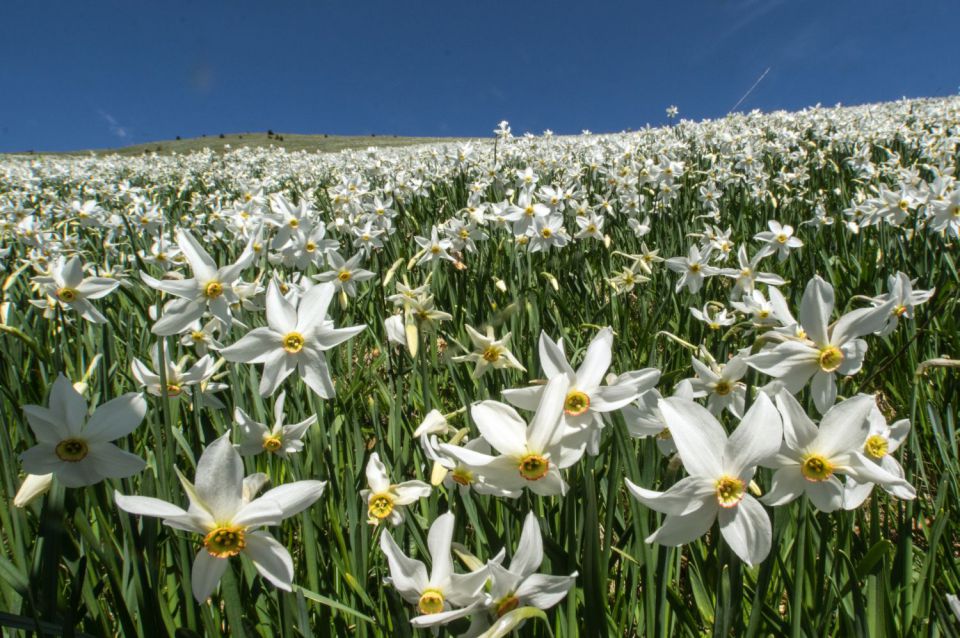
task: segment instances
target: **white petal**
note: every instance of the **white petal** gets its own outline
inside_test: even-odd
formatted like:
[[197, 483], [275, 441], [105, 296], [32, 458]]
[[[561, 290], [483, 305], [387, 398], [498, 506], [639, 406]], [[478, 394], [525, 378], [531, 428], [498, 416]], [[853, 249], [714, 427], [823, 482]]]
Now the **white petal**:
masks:
[[526, 424], [513, 408], [503, 403], [488, 400], [474, 404], [471, 410], [471, 415], [482, 436], [491, 446], [502, 454], [513, 455], [522, 455], [526, 453], [527, 443], [526, 434], [527, 428]]
[[629, 480], [625, 479], [626, 486], [630, 492], [636, 499], [647, 507], [655, 511], [671, 515], [682, 516], [702, 507], [715, 492], [714, 481], [693, 476], [682, 478], [664, 492], [657, 492], [640, 487]]
[[609, 327], [605, 327], [596, 335], [589, 345], [582, 364], [576, 374], [577, 386], [591, 389], [596, 387], [602, 382], [604, 374], [610, 366], [612, 358], [613, 330]]
[[387, 558], [390, 570], [390, 577], [393, 585], [403, 597], [409, 601], [416, 602], [422, 593], [428, 586], [428, 579], [426, 569], [422, 562], [407, 557], [396, 544], [390, 533], [385, 531], [380, 537], [380, 547]]
[[142, 393], [127, 393], [98, 406], [83, 429], [83, 435], [89, 442], [112, 441], [130, 434], [142, 421], [146, 413], [147, 403]]
[[571, 576], [534, 574], [524, 580], [514, 594], [520, 599], [520, 606], [532, 606], [542, 610], [549, 609], [558, 603], [565, 597], [575, 581], [575, 575]]
[[431, 557], [431, 567], [430, 584], [443, 588], [449, 581], [450, 575], [454, 572], [451, 553], [451, 545], [454, 529], [455, 519], [452, 513], [448, 512], [436, 518], [432, 524], [428, 533], [428, 545]]
[[683, 516], [667, 515], [662, 526], [647, 538], [646, 542], [650, 543], [654, 542], [669, 546], [676, 546], [688, 543], [700, 537], [709, 530], [717, 516], [718, 504], [708, 504]]
[[186, 258], [190, 264], [196, 278], [201, 281], [207, 281], [215, 279], [217, 272], [217, 267], [215, 262], [188, 230], [180, 228], [177, 232], [177, 243]]
[[270, 535], [262, 530], [245, 534], [246, 545], [243, 551], [252, 561], [258, 572], [266, 579], [277, 587], [286, 591], [291, 591], [294, 571], [292, 558], [286, 548]]
[[241, 506], [243, 471], [243, 464], [239, 455], [231, 443], [228, 434], [219, 438], [205, 448], [197, 464], [194, 487], [198, 497], [217, 522], [229, 522]]
[[776, 454], [780, 448], [783, 438], [782, 419], [772, 401], [764, 393], [759, 393], [750, 409], [744, 416], [741, 422], [726, 443], [724, 454], [724, 467], [735, 476], [740, 476], [745, 469], [757, 466], [762, 461]]
[[215, 557], [210, 554], [202, 547], [196, 555], [191, 574], [191, 579], [194, 597], [201, 604], [212, 595], [228, 565], [228, 560]]
[[861, 394], [836, 404], [823, 416], [815, 442], [811, 445], [817, 452], [828, 457], [839, 454], [861, 450], [869, 432], [869, 423], [868, 418], [875, 405], [875, 400], [872, 396]]
[[297, 310], [281, 293], [275, 279], [271, 279], [266, 294], [266, 314], [269, 327], [276, 332], [282, 335], [295, 331], [297, 324]]
[[366, 466], [365, 471], [368, 486], [373, 494], [385, 492], [390, 488], [390, 480], [384, 464], [381, 461], [377, 452], [371, 454]]
[[753, 566], [763, 561], [767, 556], [771, 548], [772, 531], [769, 517], [761, 504], [748, 493], [738, 505], [732, 508], [720, 508], [718, 518], [722, 535], [730, 547], [746, 564]]
[[763, 503], [772, 506], [779, 506], [791, 502], [803, 494], [807, 482], [801, 474], [799, 466], [791, 465], [777, 470], [774, 474], [769, 492], [761, 499]]
[[543, 560], [543, 543], [539, 523], [536, 515], [532, 511], [526, 516], [518, 546], [510, 565], [510, 571], [520, 576], [525, 577], [536, 572]]
[[705, 408], [691, 401], [674, 397], [661, 399], [658, 404], [685, 468], [690, 474], [707, 478], [718, 479], [723, 473], [722, 455], [727, 442], [727, 438], [722, 426]]
[[557, 375], [549, 380], [545, 388], [536, 412], [527, 430], [525, 437], [530, 451], [540, 453], [546, 451], [548, 447], [557, 442], [557, 436], [563, 432], [559, 427], [566, 397], [569, 386], [569, 378], [565, 375]]
[[282, 335], [267, 327], [258, 327], [249, 332], [237, 342], [225, 348], [221, 349], [220, 354], [228, 361], [251, 363], [262, 363], [278, 352], [284, 353], [281, 345]]

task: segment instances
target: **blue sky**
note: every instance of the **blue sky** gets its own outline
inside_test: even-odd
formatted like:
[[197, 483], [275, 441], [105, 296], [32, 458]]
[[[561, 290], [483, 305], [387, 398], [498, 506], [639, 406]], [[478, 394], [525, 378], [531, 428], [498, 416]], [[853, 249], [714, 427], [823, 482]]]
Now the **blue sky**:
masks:
[[796, 109], [815, 104], [856, 103], [956, 94], [960, 85], [960, 51], [957, 44], [960, 4], [957, 0], [829, 0], [708, 0], [693, 2], [352, 1], [194, 2], [3, 0], [0, 12], [0, 151], [102, 148], [171, 138], [253, 131], [299, 133], [487, 136], [501, 119], [510, 120], [514, 132], [615, 131], [665, 122], [664, 108], [675, 103], [684, 117], [698, 119], [724, 116], [766, 70], [770, 71], [738, 109]]

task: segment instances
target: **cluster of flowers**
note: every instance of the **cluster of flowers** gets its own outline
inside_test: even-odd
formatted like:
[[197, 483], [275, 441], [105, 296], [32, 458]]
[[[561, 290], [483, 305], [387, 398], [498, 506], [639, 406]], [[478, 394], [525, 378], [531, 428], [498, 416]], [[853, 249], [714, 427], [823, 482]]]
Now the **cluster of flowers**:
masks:
[[[368, 326], [334, 327], [330, 307], [346, 308], [378, 269], [385, 288], [400, 266], [463, 269], [485, 241], [512, 244], [517, 252], [614, 248], [610, 228], [627, 229], [642, 250], [609, 282], [615, 293], [627, 293], [651, 277], [658, 262], [679, 276], [675, 289], [698, 293], [709, 276], [733, 279], [729, 303], [711, 302], [690, 312], [713, 329], [733, 324], [736, 313], [750, 318], [756, 339], [722, 363], [702, 347], [691, 361], [695, 375], [660, 394], [660, 371], [651, 367], [612, 375], [613, 329], [600, 329], [575, 370], [561, 341], [540, 334], [539, 363], [544, 381], [468, 406], [479, 436], [433, 411], [416, 432], [435, 484], [500, 498], [516, 498], [525, 490], [547, 497], [566, 493], [565, 469], [600, 451], [603, 429], [619, 411], [634, 437], [655, 437], [663, 454], [676, 454], [688, 475], [662, 493], [626, 482], [636, 500], [667, 516], [649, 542], [688, 544], [718, 521], [725, 541], [747, 564], [757, 564], [770, 552], [771, 528], [764, 504], [778, 507], [804, 494], [822, 511], [859, 507], [876, 485], [902, 499], [916, 495], [892, 454], [910, 431], [906, 420], [888, 424], [870, 395], [838, 399], [837, 377], [860, 372], [870, 335], [887, 335], [933, 295], [901, 272], [890, 276], [887, 292], [832, 322], [835, 290], [818, 276], [808, 282], [796, 318], [779, 288], [784, 278], [758, 269], [763, 258], [785, 261], [804, 244], [793, 227], [770, 220], [753, 255], [723, 227], [726, 192], [739, 192], [748, 206], [796, 204], [815, 213], [805, 224], [817, 229], [839, 222], [851, 233], [881, 223], [908, 237], [919, 231], [960, 236], [960, 192], [952, 173], [959, 136], [940, 122], [960, 114], [960, 100], [765, 115], [612, 136], [514, 138], [504, 122], [495, 142], [320, 156], [244, 149], [213, 163], [209, 154], [143, 159], [8, 161], [0, 165], [0, 250], [35, 271], [33, 305], [63, 329], [79, 319], [97, 324], [110, 321], [104, 297], [142, 283], [158, 301], [151, 307], [152, 365], [135, 358], [131, 373], [146, 393], [167, 399], [198, 394], [199, 405], [220, 409], [224, 362], [263, 366], [258, 393], [275, 397], [273, 427], [257, 422], [236, 405], [237, 446], [226, 433], [203, 450], [193, 483], [180, 474], [189, 509], [148, 497], [116, 495], [117, 507], [204, 536], [194, 565], [193, 594], [202, 601], [213, 592], [230, 556], [248, 555], [265, 578], [285, 590], [292, 587], [294, 566], [287, 550], [262, 529], [306, 509], [320, 497], [325, 484], [308, 480], [282, 484], [257, 497], [267, 476], [244, 476], [242, 454], [296, 455], [316, 417], [286, 425], [282, 386], [293, 373], [319, 399], [337, 392], [325, 354]], [[576, 577], [537, 574], [542, 558], [539, 524], [531, 513], [509, 569], [503, 551], [484, 563], [462, 551], [469, 573], [455, 573], [451, 556], [453, 514], [434, 520], [429, 535], [432, 571], [404, 554], [386, 530], [379, 536], [395, 588], [420, 611], [412, 622], [426, 627], [473, 615], [475, 633], [521, 606], [547, 609], [563, 598]], [[136, 392], [105, 402], [88, 419], [86, 402], [71, 382], [60, 375], [50, 391], [49, 407], [23, 407], [37, 444], [21, 454], [27, 479], [16, 502], [26, 504], [54, 480], [73, 488], [143, 471], [143, 460], [111, 443], [131, 433], [145, 417], [147, 400]], [[428, 275], [419, 287], [399, 281], [382, 318], [388, 338], [416, 357], [419, 333], [453, 317], [436, 306]], [[399, 524], [405, 507], [432, 493], [432, 484], [414, 480], [394, 484], [376, 451], [368, 458], [366, 500], [370, 522]], [[665, 259], [641, 241], [684, 197], [707, 222], [686, 254]], [[512, 335], [465, 326], [471, 347], [456, 360], [474, 365], [474, 378], [504, 368], [527, 370], [510, 349]], [[826, 212], [823, 193], [806, 188], [812, 171], [837, 175], [854, 170], [863, 187], [841, 215]], [[877, 141], [895, 138], [918, 149], [923, 161], [908, 165]], [[761, 499], [753, 478], [759, 466], [775, 469], [771, 488]], [[410, 249], [385, 273], [380, 265], [388, 243]], [[807, 387], [821, 417], [816, 425], [794, 396]], [[239, 257], [222, 267], [203, 246], [217, 246]], [[103, 263], [83, 264], [92, 237], [103, 250]], [[754, 389], [745, 383], [750, 368], [771, 378]], [[6, 302], [0, 312], [6, 323], [20, 310]], [[195, 358], [170, 356], [171, 340]], [[401, 226], [405, 217], [429, 224], [413, 230]], [[726, 411], [739, 425], [728, 429], [719, 420]], [[140, 242], [135, 254], [125, 250], [128, 241]], [[441, 221], [446, 205], [457, 212]], [[844, 126], [869, 119], [871, 126]]]

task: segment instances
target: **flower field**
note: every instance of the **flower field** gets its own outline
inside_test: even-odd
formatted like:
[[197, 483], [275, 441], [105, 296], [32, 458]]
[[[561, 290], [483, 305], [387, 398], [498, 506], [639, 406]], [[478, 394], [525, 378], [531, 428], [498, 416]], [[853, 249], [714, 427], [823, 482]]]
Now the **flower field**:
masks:
[[35, 635], [334, 636], [949, 636], [960, 635], [958, 404], [960, 400], [960, 278], [957, 273], [960, 233], [960, 98], [726, 117], [613, 135], [514, 135], [504, 121], [488, 140], [323, 154], [257, 149], [142, 157], [6, 157], [0, 161], [0, 395], [7, 436], [0, 437], [0, 627]]

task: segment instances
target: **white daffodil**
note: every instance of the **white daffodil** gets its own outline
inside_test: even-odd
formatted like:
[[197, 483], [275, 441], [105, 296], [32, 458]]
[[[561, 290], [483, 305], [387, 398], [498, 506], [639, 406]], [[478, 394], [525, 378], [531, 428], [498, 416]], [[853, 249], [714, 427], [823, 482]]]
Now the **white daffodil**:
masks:
[[751, 567], [765, 559], [771, 549], [771, 527], [768, 515], [761, 504], [748, 492], [748, 487], [760, 462], [776, 453], [781, 444], [782, 432], [781, 419], [767, 395], [759, 394], [756, 401], [733, 433], [728, 438], [720, 422], [703, 407], [691, 401], [677, 398], [664, 399], [659, 402], [659, 408], [666, 421], [681, 460], [689, 476], [680, 480], [665, 492], [656, 492], [639, 487], [627, 479], [626, 484], [633, 496], [644, 505], [667, 515], [662, 526], [645, 540], [673, 546], [688, 543], [706, 533], [717, 519], [724, 539], [733, 551]]
[[328, 350], [358, 334], [366, 326], [360, 325], [336, 329], [327, 317], [327, 311], [335, 290], [333, 284], [321, 284], [308, 290], [296, 306], [283, 297], [275, 280], [271, 280], [266, 293], [266, 312], [267, 326], [255, 328], [234, 344], [221, 350], [221, 355], [228, 361], [265, 364], [258, 391], [263, 396], [270, 396], [296, 368], [303, 381], [322, 398], [331, 398], [336, 394], [324, 354]]
[[143, 459], [116, 446], [111, 442], [131, 433], [143, 421], [147, 405], [141, 393], [128, 393], [102, 404], [87, 418], [87, 402], [64, 375], [60, 374], [52, 386], [47, 407], [32, 405], [23, 406], [24, 413], [38, 443], [20, 455], [24, 470], [31, 475], [53, 474], [59, 482], [68, 487], [79, 487], [98, 483], [106, 478], [125, 478], [142, 470], [145, 465]]
[[[902, 419], [888, 425], [875, 402], [868, 416], [869, 430], [862, 452], [867, 459], [878, 465], [890, 475], [904, 479], [904, 470], [893, 454], [904, 441], [909, 433], [911, 425], [909, 419]], [[858, 481], [849, 475], [844, 486], [844, 509], [855, 509], [861, 505], [872, 492], [875, 483]], [[908, 484], [896, 484], [892, 485], [881, 485], [887, 492], [900, 499], [912, 499], [916, 497], [915, 489]]]
[[361, 490], [360, 495], [367, 503], [369, 516], [367, 521], [375, 526], [385, 520], [394, 526], [398, 525], [404, 520], [403, 507], [411, 504], [422, 498], [428, 497], [432, 490], [431, 486], [423, 481], [415, 480], [408, 481], [398, 484], [391, 484], [389, 475], [378, 454], [374, 452], [370, 457], [366, 467], [366, 476], [368, 484], [368, 489]]
[[569, 386], [568, 375], [558, 374], [547, 383], [532, 421], [528, 426], [511, 406], [495, 401], [484, 401], [474, 404], [471, 410], [472, 418], [484, 439], [498, 452], [498, 456], [487, 455], [462, 447], [446, 444], [438, 446], [443, 453], [458, 460], [488, 483], [503, 490], [511, 497], [518, 497], [525, 486], [537, 494], [545, 496], [565, 494], [567, 487], [559, 471], [577, 462], [583, 454], [586, 429], [566, 433], [562, 427], [560, 418]]
[[455, 520], [453, 514], [449, 512], [438, 517], [432, 524], [428, 534], [428, 545], [431, 557], [431, 571], [429, 575], [423, 562], [407, 557], [398, 546], [389, 532], [384, 532], [380, 538], [380, 547], [387, 558], [390, 570], [389, 581], [406, 601], [416, 606], [419, 614], [410, 620], [415, 627], [435, 627], [472, 614], [484, 601], [482, 590], [489, 576], [489, 568], [485, 566], [466, 574], [454, 574], [451, 547]]
[[281, 391], [274, 402], [274, 424], [272, 428], [253, 420], [239, 407], [235, 408], [234, 418], [241, 430], [241, 442], [238, 449], [242, 456], [254, 455], [265, 451], [281, 458], [303, 451], [304, 444], [302, 440], [309, 427], [317, 421], [317, 415], [312, 415], [303, 421], [295, 424], [284, 424], [284, 412], [285, 392]]
[[498, 561], [487, 562], [492, 580], [488, 593], [490, 602], [487, 609], [492, 619], [500, 617], [511, 611], [520, 607], [533, 607], [543, 610], [551, 608], [562, 600], [573, 585], [578, 574], [574, 572], [568, 576], [541, 574], [537, 572], [543, 560], [543, 543], [538, 518], [531, 511], [526, 517], [516, 551], [508, 568], [501, 566]]
[[788, 257], [791, 250], [799, 248], [803, 246], [803, 242], [798, 238], [794, 236], [794, 230], [792, 226], [788, 225], [782, 225], [778, 222], [774, 220], [769, 220], [768, 225], [769, 231], [765, 231], [757, 234], [754, 239], [764, 243], [757, 256], [763, 256], [776, 253], [780, 261], [784, 261]]
[[472, 377], [478, 380], [490, 366], [495, 369], [513, 368], [522, 371], [526, 370], [509, 350], [511, 332], [506, 333], [500, 340], [495, 339], [492, 327], [488, 327], [486, 335], [480, 333], [469, 325], [464, 325], [473, 345], [474, 351], [465, 355], [453, 357], [454, 362], [472, 362], [476, 363]]
[[844, 503], [844, 488], [836, 474], [842, 473], [861, 483], [876, 483], [891, 489], [897, 488], [912, 489], [903, 478], [890, 473], [863, 455], [870, 430], [869, 412], [875, 407], [874, 397], [867, 395], [859, 395], [836, 404], [824, 414], [818, 427], [811, 421], [795, 398], [789, 392], [781, 391], [776, 396], [777, 406], [783, 418], [784, 441], [778, 454], [763, 464], [776, 469], [770, 491], [762, 500], [772, 506], [784, 505], [805, 493], [818, 510], [828, 512], [841, 508]]
[[887, 316], [885, 325], [876, 333], [881, 336], [887, 336], [895, 330], [901, 317], [913, 319], [915, 307], [925, 303], [933, 296], [935, 289], [927, 290], [914, 290], [913, 286], [917, 280], [911, 280], [904, 272], [899, 272], [888, 277], [888, 293], [871, 299], [875, 307], [883, 306], [893, 299], [894, 303], [891, 312]]
[[[190, 368], [185, 370], [187, 357], [183, 357], [180, 361], [174, 361], [171, 357], [167, 347], [166, 339], [152, 346], [150, 350], [152, 364], [155, 370], [160, 370], [159, 343], [163, 344], [166, 384], [166, 392], [168, 397], [177, 397], [183, 394], [187, 396], [191, 396], [191, 386], [201, 385], [210, 380], [219, 366], [210, 355], [205, 355], [196, 361]], [[132, 374], [138, 383], [150, 394], [154, 396], [163, 396], [163, 388], [160, 375], [149, 368], [139, 358], [134, 358], [131, 363]]]
[[669, 269], [682, 275], [675, 288], [677, 293], [686, 286], [691, 293], [697, 293], [702, 286], [705, 278], [719, 274], [720, 269], [706, 264], [710, 256], [710, 251], [701, 254], [700, 248], [696, 245], [690, 245], [687, 257], [675, 257], [667, 259], [665, 263]]
[[265, 475], [257, 474], [244, 478], [242, 459], [229, 440], [229, 435], [223, 435], [204, 450], [197, 464], [194, 484], [177, 472], [190, 503], [188, 510], [156, 498], [115, 494], [116, 506], [130, 514], [162, 518], [168, 527], [203, 535], [203, 546], [196, 555], [192, 570], [193, 595], [198, 602], [203, 602], [214, 592], [227, 566], [227, 559], [240, 554], [247, 556], [261, 575], [278, 588], [288, 591], [292, 589], [294, 570], [292, 558], [286, 548], [260, 527], [279, 525], [281, 521], [302, 511], [314, 503], [322, 494], [326, 482], [309, 480], [294, 482], [276, 487], [254, 499], [256, 493], [266, 480]]
[[163, 316], [153, 325], [152, 333], [163, 336], [177, 334], [183, 331], [193, 322], [201, 318], [207, 309], [229, 329], [232, 324], [231, 305], [238, 301], [232, 284], [253, 261], [256, 255], [252, 238], [234, 264], [220, 268], [189, 231], [178, 228], [177, 243], [190, 265], [194, 275], [193, 279], [181, 280], [167, 279], [159, 280], [141, 272], [141, 278], [151, 287], [168, 293], [179, 298], [165, 307]]
[[[539, 343], [540, 362], [546, 377], [551, 380], [557, 376], [566, 376], [569, 386], [562, 403], [561, 424], [563, 429], [577, 431], [588, 430], [587, 451], [592, 455], [597, 455], [599, 447], [600, 435], [605, 423], [602, 415], [619, 409], [633, 401], [640, 394], [639, 385], [647, 381], [654, 375], [659, 376], [659, 372], [651, 368], [620, 375], [612, 385], [601, 385], [612, 361], [613, 334], [612, 328], [606, 327], [599, 331], [587, 348], [582, 364], [575, 372], [564, 353], [562, 340], [555, 342], [542, 331]], [[525, 388], [506, 390], [502, 393], [506, 400], [521, 409], [536, 410], [545, 390], [543, 385]]]
[[[106, 323], [106, 318], [91, 304], [89, 300], [103, 298], [117, 288], [120, 282], [115, 279], [99, 277], [84, 277], [83, 267], [79, 257], [75, 256], [67, 260], [61, 255], [52, 267], [48, 276], [33, 277], [33, 282], [39, 285], [42, 291], [62, 307], [77, 311], [80, 316], [93, 323]], [[39, 307], [45, 307], [47, 302], [38, 302]]]
[[350, 297], [356, 296], [356, 284], [374, 278], [376, 274], [368, 270], [358, 267], [364, 256], [361, 251], [348, 260], [344, 260], [336, 251], [330, 251], [327, 256], [332, 270], [313, 276], [316, 280], [322, 283], [331, 282], [339, 292], [341, 290]]
[[733, 325], [736, 321], [735, 314], [730, 312], [722, 305], [715, 302], [707, 302], [704, 306], [702, 310], [694, 307], [689, 308], [692, 316], [698, 320], [705, 323], [710, 329], [715, 331], [727, 326]]
[[783, 285], [785, 281], [780, 277], [771, 273], [758, 272], [757, 267], [760, 260], [766, 255], [762, 252], [757, 253], [752, 260], [748, 258], [746, 246], [741, 245], [738, 251], [739, 268], [721, 269], [720, 274], [733, 279], [735, 284], [730, 293], [730, 298], [737, 298], [744, 294], [752, 293], [757, 282], [773, 286]]
[[440, 239], [437, 226], [431, 227], [431, 235], [429, 239], [419, 236], [415, 236], [415, 240], [417, 244], [421, 249], [422, 255], [417, 262], [417, 266], [437, 259], [445, 259], [451, 261], [456, 261], [448, 252], [452, 247], [452, 242], [448, 239]]
[[867, 308], [851, 311], [828, 327], [828, 321], [834, 307], [834, 291], [832, 286], [816, 275], [806, 287], [800, 306], [799, 321], [805, 339], [789, 339], [767, 350], [745, 358], [747, 364], [777, 379], [789, 392], [796, 393], [813, 377], [811, 389], [815, 405], [822, 414], [834, 404], [837, 394], [835, 375], [853, 375], [861, 369], [867, 348], [866, 342], [858, 337], [878, 331], [884, 325], [895, 302], [891, 300], [876, 308]]
[[724, 364], [719, 364], [708, 355], [708, 362], [704, 363], [695, 357], [692, 358], [692, 364], [698, 376], [690, 380], [695, 398], [708, 397], [707, 409], [714, 415], [719, 415], [725, 408], [738, 418], [742, 417], [745, 403], [746, 387], [741, 381], [748, 371], [748, 367], [743, 358], [739, 355], [734, 356]]

